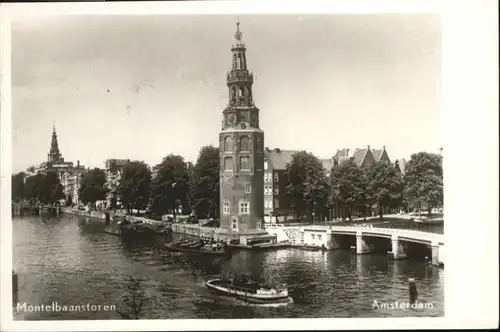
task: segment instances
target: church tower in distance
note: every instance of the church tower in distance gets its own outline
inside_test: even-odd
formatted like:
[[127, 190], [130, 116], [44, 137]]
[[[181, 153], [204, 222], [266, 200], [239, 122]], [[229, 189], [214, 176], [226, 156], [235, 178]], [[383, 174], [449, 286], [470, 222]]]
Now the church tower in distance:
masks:
[[[252, 93], [253, 75], [247, 68], [246, 47], [242, 40], [238, 21], [235, 36], [236, 42], [232, 47], [232, 68], [227, 74], [227, 83], [229, 95], [228, 105], [223, 111], [222, 129], [219, 135], [220, 159], [220, 231], [226, 233], [229, 238], [237, 238], [237, 235], [268, 234], [260, 228], [264, 220], [264, 133], [259, 127], [259, 109], [255, 106]], [[246, 242], [243, 235], [241, 242]]]
[[55, 127], [55, 123], [53, 126], [52, 138], [51, 139], [51, 144], [49, 152], [47, 156], [47, 162], [52, 163], [64, 162], [64, 160], [59, 150], [58, 143], [57, 135]]

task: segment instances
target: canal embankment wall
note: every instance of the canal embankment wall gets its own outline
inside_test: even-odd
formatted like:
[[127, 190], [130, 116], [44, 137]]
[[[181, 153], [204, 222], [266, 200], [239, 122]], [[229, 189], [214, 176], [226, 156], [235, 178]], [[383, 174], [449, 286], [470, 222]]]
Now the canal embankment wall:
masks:
[[149, 224], [160, 223], [165, 223], [163, 222], [150, 219], [142, 217], [126, 215], [122, 213], [117, 213], [110, 211], [86, 211], [78, 210], [66, 207], [61, 207], [61, 212], [66, 214], [75, 215], [79, 216], [86, 217], [98, 220], [106, 220], [106, 217], [108, 214], [111, 220], [115, 218], [126, 218], [129, 222], [139, 221], [139, 220]]
[[78, 210], [67, 207], [61, 207], [61, 212], [65, 214], [76, 215], [84, 217], [87, 217], [100, 220], [106, 220], [106, 213], [102, 211], [88, 211]]

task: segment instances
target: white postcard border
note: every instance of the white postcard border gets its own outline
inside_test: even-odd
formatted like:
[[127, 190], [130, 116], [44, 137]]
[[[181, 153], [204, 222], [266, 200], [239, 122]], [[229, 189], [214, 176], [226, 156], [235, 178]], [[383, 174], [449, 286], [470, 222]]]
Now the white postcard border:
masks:
[[[1, 299], [2, 329], [8, 331], [46, 331], [159, 330], [211, 330], [362, 329], [403, 329], [495, 327], [498, 323], [498, 104], [498, 4], [494, 1], [455, 0], [445, 1], [308, 1], [262, 1], [220, 1], [165, 3], [156, 2], [116, 3], [3, 4], [0, 8], [1, 140], [1, 234]], [[445, 270], [445, 318], [289, 319], [231, 319], [147, 320], [129, 321], [121, 320], [97, 321], [12, 321], [11, 299], [12, 231], [10, 206], [12, 150], [10, 62], [10, 21], [44, 15], [87, 15], [210, 14], [253, 14], [276, 13], [284, 14], [341, 13], [386, 13], [441, 12], [443, 19], [443, 92], [446, 128], [446, 140], [444, 148], [444, 168], [447, 252], [452, 253], [447, 259]]]

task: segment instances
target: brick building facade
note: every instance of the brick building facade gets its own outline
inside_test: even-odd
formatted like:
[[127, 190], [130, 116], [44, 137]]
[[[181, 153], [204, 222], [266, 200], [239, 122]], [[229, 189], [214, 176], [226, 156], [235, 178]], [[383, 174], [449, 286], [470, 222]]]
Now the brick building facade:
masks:
[[288, 184], [288, 180], [286, 172], [287, 164], [292, 161], [292, 156], [298, 151], [292, 150], [282, 150], [277, 148], [273, 149], [265, 148], [264, 175], [264, 212], [267, 217], [277, 217], [278, 220], [286, 219], [294, 216], [293, 202], [288, 195], [286, 187]]
[[116, 199], [116, 203], [119, 207], [120, 203], [117, 191], [120, 182], [123, 169], [130, 161], [129, 159], [108, 159], [104, 162], [105, 166], [106, 181], [105, 185], [108, 190], [106, 198], [106, 202], [108, 207], [112, 205], [113, 198]]

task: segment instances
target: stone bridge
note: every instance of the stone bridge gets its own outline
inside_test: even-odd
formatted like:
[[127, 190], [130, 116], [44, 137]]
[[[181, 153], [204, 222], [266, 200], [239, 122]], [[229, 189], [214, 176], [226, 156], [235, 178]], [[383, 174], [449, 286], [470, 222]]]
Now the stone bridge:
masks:
[[[444, 264], [444, 235], [442, 234], [411, 230], [390, 228], [377, 228], [372, 225], [364, 226], [333, 226], [311, 225], [300, 227], [286, 227], [274, 226], [267, 230], [271, 233], [282, 233], [282, 239], [289, 239], [296, 244], [304, 244], [320, 246], [324, 246], [328, 249], [337, 249], [341, 247], [338, 237], [343, 235], [355, 237], [356, 240], [355, 245], [356, 254], [364, 254], [372, 252], [372, 247], [368, 242], [368, 238], [384, 238], [391, 241], [392, 247], [391, 253], [394, 259], [402, 259], [408, 257], [403, 243], [416, 243], [424, 245], [431, 249], [431, 261], [433, 265], [440, 265]], [[280, 236], [278, 235], [278, 241], [280, 241]]]
[[23, 215], [25, 211], [28, 211], [39, 215], [43, 212], [50, 212], [56, 214], [60, 213], [60, 207], [56, 206], [48, 205], [35, 205], [24, 203], [11, 202], [12, 209], [11, 209], [13, 217], [14, 216], [18, 216]]

